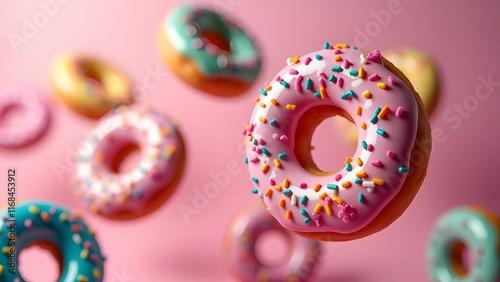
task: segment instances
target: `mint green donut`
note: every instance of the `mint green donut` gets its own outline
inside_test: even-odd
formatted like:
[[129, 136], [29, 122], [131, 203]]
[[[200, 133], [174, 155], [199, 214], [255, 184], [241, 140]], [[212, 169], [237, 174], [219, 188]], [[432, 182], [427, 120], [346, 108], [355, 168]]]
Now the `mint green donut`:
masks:
[[[208, 77], [227, 77], [238, 78], [245, 81], [250, 84], [255, 80], [259, 73], [261, 68], [261, 61], [260, 56], [254, 43], [244, 31], [234, 24], [229, 22], [221, 15], [204, 7], [187, 5], [180, 7], [173, 11], [164, 25], [164, 31], [172, 44], [179, 52], [193, 60], [201, 72]], [[214, 45], [209, 43], [201, 34], [205, 31], [215, 32], [223, 36], [230, 44], [230, 53], [224, 52]]]
[[[18, 268], [20, 252], [29, 245], [44, 242], [48, 242], [56, 246], [62, 256], [62, 272], [59, 282], [75, 281], [82, 282], [98, 282], [103, 281], [104, 270], [103, 265], [103, 259], [98, 244], [93, 234], [80, 218], [66, 209], [54, 204], [42, 202], [26, 202], [15, 207], [15, 211], [11, 208], [4, 210], [0, 213], [0, 243], [4, 255], [0, 255], [0, 282], [21, 282], [25, 281], [19, 272]], [[11, 232], [15, 232], [15, 240], [10, 240]]]
[[[476, 209], [465, 207], [459, 207], [451, 210], [440, 217], [437, 222], [433, 231], [427, 250], [427, 257], [429, 274], [433, 281], [445, 282], [449, 281], [460, 282], [491, 282], [498, 281], [500, 264], [499, 257], [499, 236], [498, 227], [487, 216], [487, 212], [481, 212], [480, 209]], [[468, 251], [472, 258], [470, 269], [462, 275], [459, 274], [454, 266], [454, 262], [462, 258], [460, 253], [457, 258], [453, 253], [454, 247], [462, 243]]]

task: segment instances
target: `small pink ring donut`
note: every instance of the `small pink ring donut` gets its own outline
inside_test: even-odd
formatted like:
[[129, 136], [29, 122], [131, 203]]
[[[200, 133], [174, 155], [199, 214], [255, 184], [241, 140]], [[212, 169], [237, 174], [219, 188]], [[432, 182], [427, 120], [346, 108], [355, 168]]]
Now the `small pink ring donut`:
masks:
[[[48, 127], [50, 118], [48, 107], [34, 90], [27, 88], [8, 88], [0, 91], [0, 146], [13, 148], [26, 146], [38, 140], [46, 131]], [[19, 108], [25, 113], [17, 126], [7, 126], [3, 121], [3, 117], [6, 112], [15, 107]]]
[[[306, 239], [283, 228], [266, 210], [260, 203], [254, 204], [243, 210], [230, 227], [227, 235], [230, 236], [226, 250], [229, 263], [234, 272], [245, 282], [258, 281], [307, 281], [311, 277], [318, 262], [320, 251], [320, 244], [318, 241]], [[288, 261], [286, 263], [272, 267], [264, 264], [257, 258], [255, 248], [256, 242], [264, 232], [275, 230], [285, 235], [288, 239], [292, 251]]]

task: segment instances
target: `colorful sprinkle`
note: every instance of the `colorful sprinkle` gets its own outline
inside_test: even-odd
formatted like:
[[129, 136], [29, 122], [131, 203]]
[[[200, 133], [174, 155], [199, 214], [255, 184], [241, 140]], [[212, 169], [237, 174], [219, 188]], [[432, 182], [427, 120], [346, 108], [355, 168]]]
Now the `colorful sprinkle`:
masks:
[[384, 184], [384, 181], [380, 179], [376, 178], [373, 178], [372, 180], [375, 184], [380, 186]]
[[389, 150], [386, 154], [388, 158], [393, 159], [395, 157], [395, 153]]
[[363, 162], [361, 159], [362, 158], [357, 157], [359, 158], [356, 158], [356, 164], [359, 166], [363, 166], [364, 163]]
[[292, 217], [292, 212], [289, 210], [287, 210], [285, 216], [286, 220], [290, 220]]
[[366, 141], [362, 141], [361, 144], [363, 149], [367, 150], [367, 145]]
[[384, 118], [390, 110], [388, 106], [384, 106], [378, 115], [379, 118]]
[[333, 83], [335, 83], [336, 79], [335, 75], [332, 74], [332, 76], [331, 74], [328, 80]]
[[379, 160], [373, 160], [370, 162], [372, 166], [381, 167], [382, 165], [381, 161]]
[[404, 166], [400, 166], [398, 169], [399, 172], [404, 173], [408, 173], [409, 171], [409, 169], [408, 168]]
[[315, 57], [317, 60], [320, 60], [324, 57], [318, 54], [316, 54]]
[[396, 82], [393, 76], [389, 76], [388, 79], [389, 84], [394, 85], [396, 84]]
[[322, 187], [321, 184], [315, 184], [314, 188], [312, 189], [316, 192], [318, 192], [321, 188]]
[[338, 186], [335, 184], [327, 184], [327, 188], [331, 190], [338, 190]]
[[261, 88], [260, 91], [261, 94], [265, 96], [267, 96], [267, 91], [265, 89]]
[[386, 136], [386, 132], [382, 129], [378, 128], [376, 131], [378, 135], [379, 134], [381, 136]]
[[287, 110], [295, 110], [296, 109], [296, 105], [294, 104], [287, 104], [286, 107]]
[[341, 184], [343, 188], [347, 188], [351, 187], [351, 182], [350, 181], [346, 181]]
[[384, 82], [378, 82], [377, 85], [378, 88], [383, 89], [387, 89], [388, 87], [386, 83]]
[[289, 88], [289, 83], [285, 82], [287, 81], [281, 80], [280, 83], [282, 85], [286, 88]]
[[261, 173], [265, 173], [264, 174], [268, 172], [269, 168], [270, 168], [268, 164], [264, 164], [261, 171], [263, 172]]
[[366, 75], [366, 72], [361, 66], [358, 71], [358, 77], [362, 79], [364, 79]]
[[296, 195], [292, 195], [291, 198], [291, 204], [295, 206], [297, 203], [297, 196]]
[[273, 191], [273, 190], [269, 188], [269, 190], [268, 188], [264, 194], [265, 197], [270, 197], [272, 195]]
[[395, 116], [399, 118], [400, 117], [401, 117], [404, 111], [404, 108], [402, 107], [398, 107], [396, 111]]
[[362, 95], [363, 97], [368, 99], [372, 97], [372, 95], [370, 91], [368, 90], [367, 90], [363, 92]]
[[273, 162], [275, 166], [275, 167], [280, 168], [282, 168], [282, 164], [281, 163], [278, 159], [274, 159]]
[[380, 79], [379, 75], [376, 73], [371, 75], [367, 78], [371, 81], [375, 81]]
[[357, 106], [356, 110], [356, 114], [357, 116], [361, 116], [362, 112], [362, 107], [361, 106]]
[[365, 197], [361, 192], [358, 196], [358, 202], [363, 203], [365, 201]]
[[342, 72], [343, 70], [344, 69], [340, 66], [333, 66], [331, 69], [332, 71], [337, 72]]
[[352, 170], [352, 166], [349, 162], [347, 165], [346, 163], [346, 169], [347, 171], [351, 171]]
[[311, 89], [312, 83], [312, 81], [309, 77], [306, 81], [306, 89], [309, 90]]
[[303, 195], [300, 201], [300, 204], [305, 205], [307, 204], [308, 198], [306, 195]]

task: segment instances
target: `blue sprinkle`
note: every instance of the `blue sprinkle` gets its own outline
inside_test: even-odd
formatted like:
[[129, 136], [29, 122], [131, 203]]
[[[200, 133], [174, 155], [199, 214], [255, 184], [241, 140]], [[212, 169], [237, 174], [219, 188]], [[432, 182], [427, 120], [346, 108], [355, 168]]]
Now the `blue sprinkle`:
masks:
[[261, 147], [261, 149], [262, 153], [263, 153], [267, 156], [271, 155], [270, 154], [270, 153], [265, 147]]
[[309, 217], [306, 218], [302, 221], [306, 224], [310, 222], [311, 220], [311, 218]]
[[254, 138], [252, 142], [253, 142], [254, 145], [258, 145], [258, 143], [257, 139]]
[[256, 177], [252, 177], [252, 181], [255, 183], [258, 183], [258, 178]]
[[260, 91], [261, 94], [265, 96], [267, 96], [267, 91], [265, 89], [261, 88]]
[[361, 144], [363, 149], [367, 150], [367, 142], [366, 141], [362, 141]]
[[301, 199], [300, 204], [305, 205], [307, 204], [308, 198], [305, 194]]
[[133, 196], [137, 198], [141, 197], [143, 195], [142, 191], [138, 190], [133, 190], [132, 193]]
[[307, 213], [307, 211], [306, 210], [302, 208], [300, 211], [300, 213], [304, 216], [308, 216]]
[[320, 60], [324, 57], [318, 54], [316, 54], [315, 57], [317, 60]]
[[338, 190], [338, 186], [335, 184], [327, 184], [327, 188], [331, 190]]
[[283, 189], [283, 194], [287, 195], [292, 193], [293, 192], [289, 189], [285, 189], [284, 191]]
[[253, 190], [252, 188], [252, 193], [254, 194], [258, 194], [258, 189], [254, 188]]
[[404, 166], [400, 166], [398, 169], [399, 172], [404, 173], [408, 173], [409, 171], [409, 169], [408, 168]]
[[363, 182], [361, 178], [356, 178], [354, 182], [357, 184], [361, 184]]
[[342, 72], [343, 70], [344, 69], [340, 66], [333, 66], [331, 69], [332, 71], [337, 72]]
[[282, 80], [281, 80], [280, 84], [287, 88], [289, 88], [289, 85], [286, 81]]
[[306, 81], [306, 88], [308, 91], [311, 87], [312, 85], [312, 81], [309, 77]]
[[329, 49], [330, 48], [330, 44], [327, 42], [325, 42], [324, 45], [324, 49]]
[[270, 124], [274, 126], [274, 125], [278, 124], [277, 123], [276, 119], [274, 119], [270, 121]]
[[386, 134], [387, 133], [383, 130], [379, 128], [376, 130], [377, 134], [378, 134], [382, 136], [385, 136]]
[[244, 160], [245, 164], [248, 164], [248, 157], [244, 157]]
[[350, 97], [350, 94], [346, 92], [347, 93], [343, 93], [340, 97], [343, 101], [344, 100]]
[[354, 46], [351, 48], [356, 50], [359, 49], [355, 46]]
[[358, 76], [358, 70], [350, 70], [350, 72], [349, 72], [351, 76]]
[[373, 116], [372, 118], [371, 116], [370, 122], [373, 124], [377, 123], [378, 119], [378, 117], [377, 116]]
[[374, 115], [375, 117], [379, 115], [378, 114], [381, 112], [381, 108], [379, 107], [377, 107], [374, 112]]
[[361, 192], [358, 196], [358, 202], [363, 203], [365, 201], [365, 197]]
[[333, 83], [336, 81], [336, 77], [332, 74], [331, 76], [330, 74], [329, 81]]
[[352, 169], [352, 164], [348, 163], [347, 165], [346, 163], [346, 169], [347, 171], [351, 171]]
[[283, 152], [283, 153], [278, 154], [278, 158], [281, 159], [287, 158], [287, 154]]
[[356, 98], [356, 96], [355, 92], [351, 89], [350, 89], [346, 92], [349, 93], [350, 96], [354, 98]]
[[321, 98], [321, 96], [320, 92], [315, 92], [314, 96], [317, 98]]

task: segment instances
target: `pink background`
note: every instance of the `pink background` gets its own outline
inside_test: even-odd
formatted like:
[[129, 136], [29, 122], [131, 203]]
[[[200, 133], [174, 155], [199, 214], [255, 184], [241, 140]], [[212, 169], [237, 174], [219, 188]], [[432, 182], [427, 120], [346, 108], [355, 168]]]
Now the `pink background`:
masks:
[[[18, 200], [44, 199], [82, 211], [87, 223], [96, 230], [101, 248], [107, 259], [105, 266], [105, 281], [237, 281], [227, 269], [222, 251], [223, 236], [232, 217], [244, 205], [257, 199], [250, 192], [252, 185], [243, 162], [241, 131], [253, 108], [253, 98], [258, 95], [258, 88], [284, 66], [286, 58], [319, 49], [325, 41], [350, 43], [371, 49], [385, 49], [402, 46], [412, 46], [426, 51], [437, 60], [442, 78], [442, 93], [434, 115], [430, 119], [433, 130], [441, 135], [435, 141], [427, 177], [417, 197], [403, 216], [387, 229], [370, 237], [350, 242], [325, 244], [325, 254], [316, 274], [315, 281], [428, 281], [425, 252], [429, 234], [437, 217], [452, 206], [477, 203], [499, 214], [498, 185], [493, 181], [498, 174], [500, 152], [498, 148], [499, 92], [498, 82], [492, 89], [493, 95], [475, 105], [473, 96], [482, 76], [500, 82], [500, 72], [497, 66], [500, 43], [498, 34], [500, 3], [488, 0], [476, 5], [469, 1], [452, 6], [444, 1], [422, 1], [400, 0], [398, 10], [384, 25], [376, 24], [376, 13], [395, 1], [323, 1], [289, 1], [239, 0], [195, 1], [209, 4], [227, 3], [229, 10], [226, 15], [237, 20], [259, 42], [264, 62], [262, 72], [253, 88], [241, 96], [230, 98], [215, 97], [191, 88], [173, 75], [160, 78], [156, 86], [140, 97], [141, 103], [151, 103], [178, 120], [187, 146], [187, 162], [185, 173], [176, 193], [156, 212], [139, 220], [123, 222], [112, 221], [91, 213], [72, 195], [69, 173], [56, 174], [52, 165], [58, 164], [72, 168], [66, 159], [97, 123], [93, 120], [79, 116], [54, 99], [48, 80], [48, 67], [56, 55], [67, 50], [89, 53], [105, 59], [119, 68], [139, 87], [148, 75], [148, 69], [168, 72], [156, 47], [156, 34], [162, 21], [169, 12], [184, 1], [132, 1], [97, 1], [67, 0], [65, 4], [57, 4], [58, 10], [39, 26], [25, 43], [13, 47], [9, 40], [9, 34], [22, 35], [23, 17], [30, 21], [44, 9], [37, 1], [0, 0], [0, 88], [19, 85], [30, 85], [40, 90], [51, 106], [53, 118], [49, 131], [39, 142], [20, 150], [0, 150], [0, 171], [5, 172], [10, 165], [19, 169]], [[201, 189], [212, 180], [209, 174], [224, 171], [229, 164], [237, 172], [230, 176], [230, 184], [202, 210], [185, 221], [179, 208], [183, 204], [192, 206], [195, 189]], [[345, 155], [355, 151], [341, 140], [336, 145], [326, 142], [336, 134], [330, 121], [321, 126], [314, 139], [316, 161], [325, 169], [335, 169]], [[34, 252], [23, 262], [30, 273], [53, 276]], [[445, 113], [464, 103], [468, 110], [464, 116], [453, 113], [446, 118]], [[366, 27], [369, 35], [364, 41], [355, 35]], [[6, 201], [4, 193], [0, 193], [0, 201]]]

